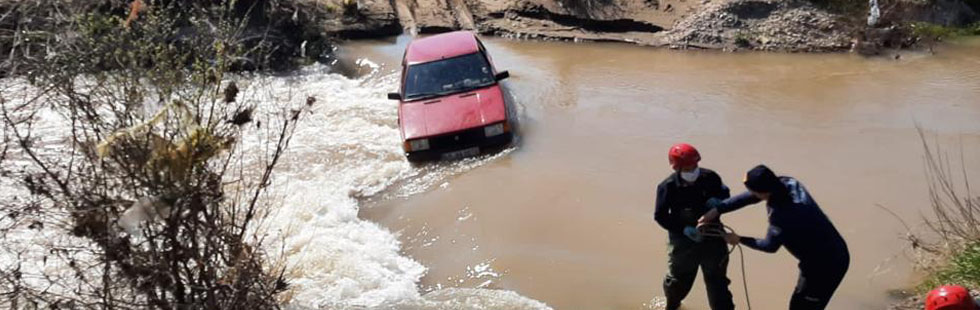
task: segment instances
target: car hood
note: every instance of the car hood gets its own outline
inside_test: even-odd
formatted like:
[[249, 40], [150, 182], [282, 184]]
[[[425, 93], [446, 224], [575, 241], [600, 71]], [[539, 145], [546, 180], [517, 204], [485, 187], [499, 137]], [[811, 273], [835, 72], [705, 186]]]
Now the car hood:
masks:
[[499, 84], [480, 89], [424, 100], [402, 103], [399, 108], [400, 124], [404, 140], [436, 136], [498, 122], [506, 120], [506, 110]]

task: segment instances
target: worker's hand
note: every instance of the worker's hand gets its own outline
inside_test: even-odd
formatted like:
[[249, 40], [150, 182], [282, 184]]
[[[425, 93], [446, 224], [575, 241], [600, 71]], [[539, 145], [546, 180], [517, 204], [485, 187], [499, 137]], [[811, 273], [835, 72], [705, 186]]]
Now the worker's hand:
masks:
[[695, 242], [700, 242], [704, 239], [696, 227], [692, 226], [686, 226], [683, 231], [684, 235], [690, 239]]
[[715, 220], [719, 217], [720, 214], [718, 210], [714, 208], [712, 208], [706, 212], [698, 221], [698, 224], [701, 225], [705, 223], [711, 222]]
[[733, 245], [738, 245], [740, 242], [740, 236], [739, 236], [735, 233], [726, 233], [724, 237], [725, 240], [728, 244]]

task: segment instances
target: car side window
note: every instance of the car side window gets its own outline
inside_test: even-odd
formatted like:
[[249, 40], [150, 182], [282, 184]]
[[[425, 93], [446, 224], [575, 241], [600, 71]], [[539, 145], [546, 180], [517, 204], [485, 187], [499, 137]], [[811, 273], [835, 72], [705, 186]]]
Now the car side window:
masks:
[[477, 39], [476, 39], [480, 53], [481, 53], [490, 65], [492, 68], [492, 59], [487, 52], [487, 51], [481, 40]]

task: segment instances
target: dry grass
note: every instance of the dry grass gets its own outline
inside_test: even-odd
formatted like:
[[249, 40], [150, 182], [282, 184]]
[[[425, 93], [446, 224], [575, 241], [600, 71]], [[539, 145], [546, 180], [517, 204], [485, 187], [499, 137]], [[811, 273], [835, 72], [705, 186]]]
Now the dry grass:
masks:
[[[924, 216], [924, 223], [927, 228], [927, 233], [908, 233], [908, 239], [913, 249], [918, 268], [929, 275], [919, 287], [924, 290], [940, 284], [954, 283], [976, 287], [980, 286], [980, 197], [973, 195], [965, 161], [965, 155], [962, 150], [952, 156], [935, 143], [931, 143], [923, 130], [919, 128], [919, 133], [922, 143], [929, 187], [928, 193], [930, 198], [931, 214]], [[952, 165], [953, 160], [960, 162], [958, 166]]]

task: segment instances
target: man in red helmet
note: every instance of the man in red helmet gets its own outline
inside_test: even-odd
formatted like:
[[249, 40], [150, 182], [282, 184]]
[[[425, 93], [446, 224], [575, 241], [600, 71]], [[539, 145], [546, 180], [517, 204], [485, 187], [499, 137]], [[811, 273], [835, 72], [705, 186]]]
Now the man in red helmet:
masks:
[[734, 306], [729, 288], [730, 281], [727, 277], [728, 254], [725, 242], [722, 238], [703, 236], [697, 230], [698, 219], [707, 211], [706, 202], [710, 199], [725, 199], [730, 196], [728, 187], [725, 186], [718, 174], [711, 170], [699, 167], [700, 153], [690, 144], [676, 144], [669, 149], [668, 157], [673, 173], [657, 186], [657, 196], [654, 217], [657, 223], [668, 231], [668, 271], [663, 283], [665, 296], [667, 300], [667, 310], [676, 310], [692, 288], [699, 266], [703, 274], [709, 303], [711, 310], [733, 310]]
[[946, 285], [938, 288], [930, 292], [927, 296], [925, 302], [925, 310], [980, 310], [980, 306], [976, 302], [970, 295], [967, 289], [958, 285]]

